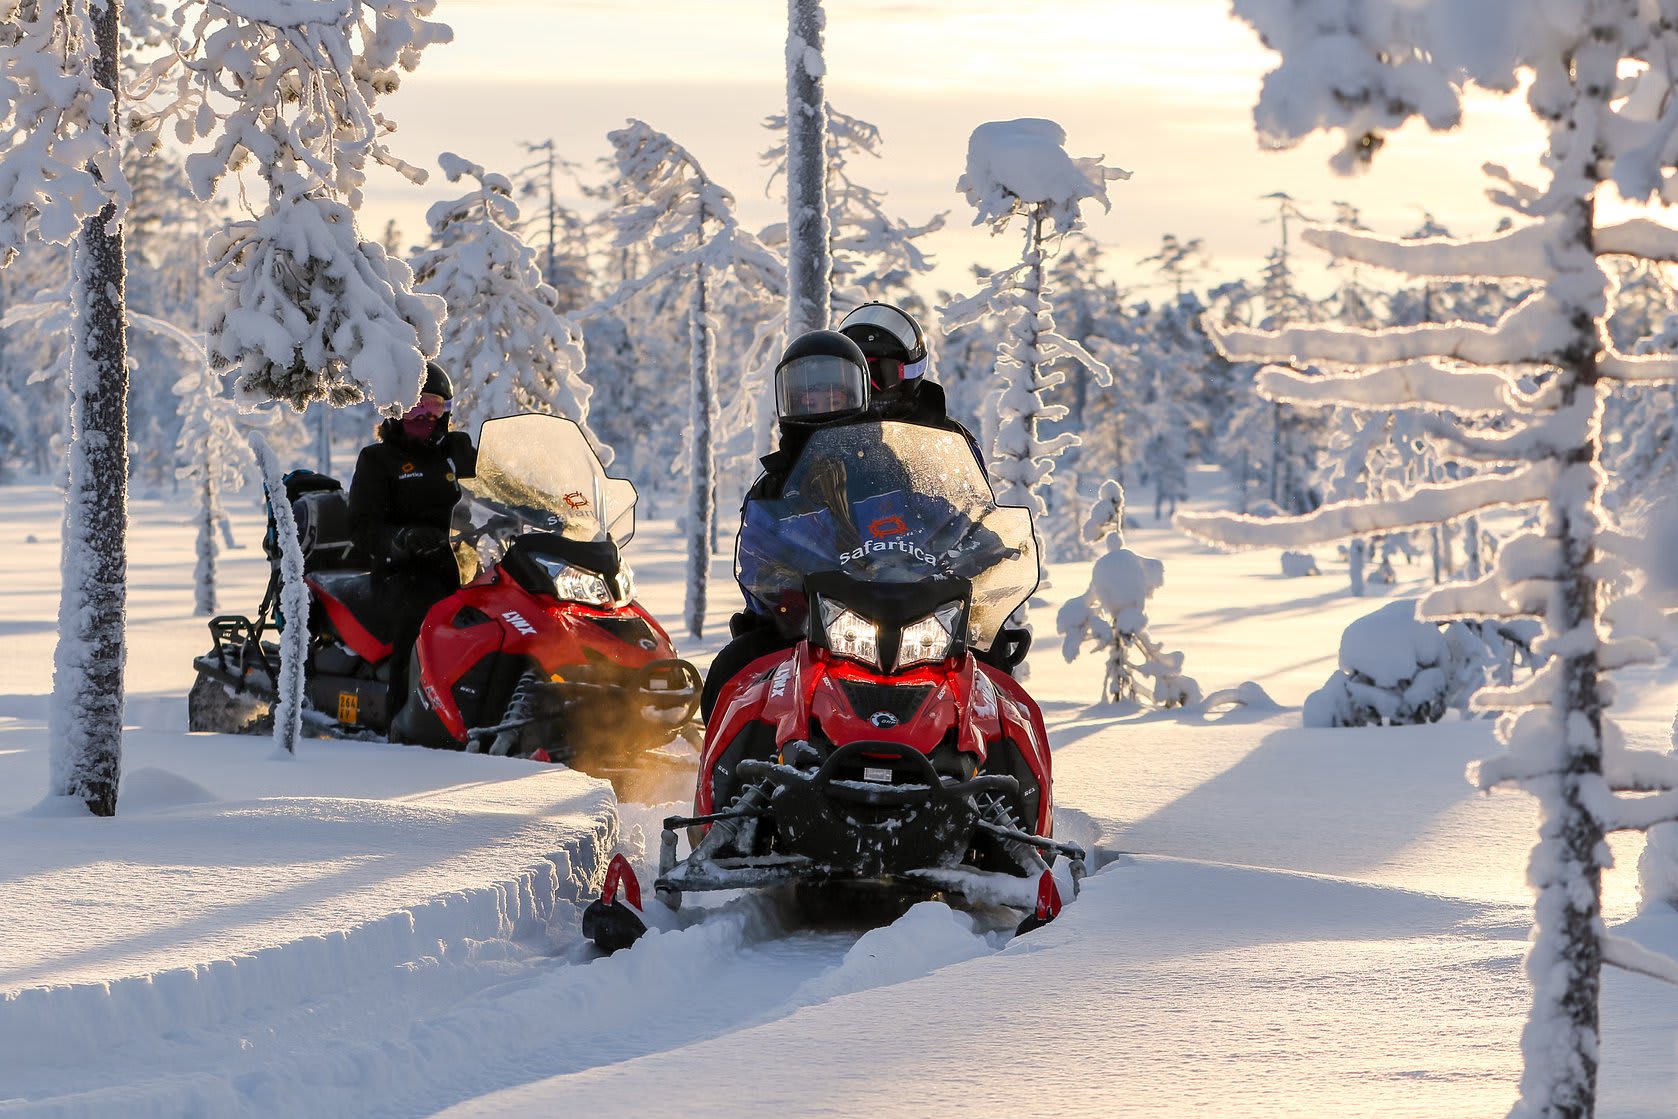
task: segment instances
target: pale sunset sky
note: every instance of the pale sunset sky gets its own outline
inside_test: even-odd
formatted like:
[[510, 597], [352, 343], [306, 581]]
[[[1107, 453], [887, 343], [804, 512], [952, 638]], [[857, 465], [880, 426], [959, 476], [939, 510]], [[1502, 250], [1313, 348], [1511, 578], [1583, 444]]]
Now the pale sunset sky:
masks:
[[[972, 228], [972, 210], [955, 188], [972, 128], [991, 120], [1046, 116], [1064, 126], [1073, 156], [1099, 155], [1134, 176], [1109, 185], [1112, 213], [1086, 206], [1089, 231], [1105, 246], [1110, 269], [1123, 283], [1147, 284], [1153, 275], [1135, 262], [1157, 250], [1162, 234], [1204, 238], [1216, 278], [1256, 277], [1277, 234], [1262, 196], [1281, 189], [1326, 221], [1336, 200], [1352, 203], [1378, 233], [1403, 234], [1420, 224], [1424, 208], [1459, 235], [1489, 230], [1497, 221], [1478, 168], [1489, 160], [1534, 175], [1540, 132], [1516, 99], [1476, 98], [1461, 131], [1439, 136], [1411, 127], [1388, 144], [1370, 173], [1348, 180], [1326, 170], [1332, 142], [1320, 137], [1286, 154], [1261, 151], [1252, 129], [1252, 106], [1273, 57], [1219, 0], [827, 0], [827, 97], [835, 107], [881, 127], [884, 158], [855, 169], [857, 179], [887, 193], [892, 212], [913, 224], [948, 210], [947, 229], [927, 240], [940, 264], [928, 286], [971, 290], [968, 265], [1004, 266], [1018, 257], [1017, 237]], [[455, 42], [431, 50], [386, 108], [401, 126], [391, 143], [399, 155], [433, 172], [422, 189], [382, 171], [373, 177], [361, 223], [373, 237], [394, 217], [408, 245], [422, 239], [429, 202], [460, 193], [435, 168], [446, 149], [505, 173], [527, 162], [518, 141], [553, 139], [598, 182], [608, 131], [637, 116], [686, 146], [737, 198], [745, 224], [754, 229], [785, 218], [784, 202], [764, 195], [768, 171], [758, 157], [772, 142], [762, 120], [785, 107], [784, 47], [787, 10], [785, 0], [610, 0], [441, 0], [435, 17], [454, 28]], [[574, 208], [597, 208], [568, 187]]]

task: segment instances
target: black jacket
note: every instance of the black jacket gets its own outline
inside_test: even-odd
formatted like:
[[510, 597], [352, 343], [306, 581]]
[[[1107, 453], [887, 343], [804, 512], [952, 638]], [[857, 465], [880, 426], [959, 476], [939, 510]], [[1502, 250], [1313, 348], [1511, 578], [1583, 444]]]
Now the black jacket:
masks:
[[[393, 555], [392, 539], [400, 529], [412, 526], [432, 527], [448, 532], [454, 507], [463, 493], [457, 479], [475, 474], [476, 450], [465, 432], [448, 432], [434, 441], [416, 442], [407, 438], [395, 422], [381, 426], [381, 440], [362, 449], [349, 490], [349, 510], [356, 545], [374, 574], [387, 574], [413, 564]], [[447, 552], [435, 557], [421, 557], [426, 568], [435, 568], [439, 577], [455, 564]]]

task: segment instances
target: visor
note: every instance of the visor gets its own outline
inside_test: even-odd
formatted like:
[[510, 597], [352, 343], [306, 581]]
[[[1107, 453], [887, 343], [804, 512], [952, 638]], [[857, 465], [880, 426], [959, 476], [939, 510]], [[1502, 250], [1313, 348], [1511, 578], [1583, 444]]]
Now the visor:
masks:
[[782, 419], [809, 420], [834, 417], [863, 410], [868, 404], [868, 379], [865, 371], [850, 360], [834, 355], [816, 354], [794, 359], [776, 370], [776, 404], [778, 417]]
[[920, 377], [923, 373], [927, 363], [925, 359], [912, 363], [905, 363], [890, 357], [872, 357], [868, 358], [871, 382], [876, 391], [890, 390], [903, 382]]
[[403, 414], [403, 419], [440, 418], [449, 413], [451, 409], [451, 402], [443, 397], [432, 394], [422, 394], [414, 406]]
[[915, 323], [903, 312], [894, 307], [881, 304], [866, 304], [852, 311], [844, 317], [839, 328], [841, 332], [850, 332], [853, 328], [868, 327], [877, 329], [891, 336], [901, 345], [905, 354], [911, 357], [919, 356], [920, 362], [925, 360], [925, 346]]

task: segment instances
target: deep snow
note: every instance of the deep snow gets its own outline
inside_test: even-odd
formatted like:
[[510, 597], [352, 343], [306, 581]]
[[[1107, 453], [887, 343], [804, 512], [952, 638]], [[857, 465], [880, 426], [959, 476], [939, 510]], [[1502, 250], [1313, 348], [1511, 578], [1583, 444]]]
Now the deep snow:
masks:
[[[1033, 654], [1031, 688], [1043, 700], [1055, 749], [1061, 834], [1090, 843], [1100, 867], [1056, 925], [1011, 943], [994, 918], [925, 903], [881, 929], [807, 929], [770, 898], [723, 898], [607, 960], [577, 942], [574, 895], [614, 830], [604, 785], [554, 767], [401, 748], [304, 740], [295, 761], [276, 760], [267, 741], [184, 734], [184, 697], [204, 623], [191, 617], [192, 527], [176, 502], [135, 502], [127, 775], [116, 820], [83, 820], [46, 809], [43, 728], [56, 610], [58, 494], [45, 487], [6, 486], [0, 537], [12, 562], [0, 606], [0, 870], [8, 932], [0, 943], [0, 1115], [635, 1115], [678, 1107], [683, 1114], [989, 1115], [1037, 1112], [1139, 1116], [1500, 1115], [1514, 1099], [1529, 992], [1521, 968], [1531, 898], [1522, 875], [1536, 822], [1528, 797], [1473, 792], [1462, 769], [1496, 748], [1486, 720], [1392, 729], [1302, 729], [1297, 705], [1333, 671], [1341, 629], [1381, 601], [1346, 597], [1343, 564], [1319, 549], [1322, 578], [1284, 579], [1274, 551], [1219, 557], [1144, 518], [1126, 542], [1165, 563], [1165, 586], [1149, 603], [1150, 627], [1211, 692], [1251, 678], [1289, 709], [1127, 717], [1099, 705], [1100, 655], [1065, 666], [1049, 640]], [[1678, 999], [1653, 979], [1607, 976], [1600, 1116], [1672, 1116], [1678, 1089]], [[646, 521], [628, 552], [651, 610], [674, 620], [682, 602], [681, 542], [669, 524]], [[1678, 916], [1634, 916], [1636, 840], [1617, 842], [1606, 911], [1619, 930], [1667, 951], [1678, 946]], [[1667, 667], [1628, 682], [1621, 718], [1634, 743], [1663, 744], [1678, 697], [1678, 673]], [[244, 551], [223, 556], [224, 610], [254, 604], [263, 573], [253, 509], [235, 506]], [[624, 806], [623, 837], [656, 851], [656, 822], [675, 805]], [[1050, 608], [1088, 583], [1087, 568], [1063, 564], [1042, 599]], [[710, 633], [723, 634], [732, 596], [712, 596]], [[1400, 593], [1419, 590], [1420, 567], [1401, 571]], [[702, 661], [721, 638], [683, 649]]]

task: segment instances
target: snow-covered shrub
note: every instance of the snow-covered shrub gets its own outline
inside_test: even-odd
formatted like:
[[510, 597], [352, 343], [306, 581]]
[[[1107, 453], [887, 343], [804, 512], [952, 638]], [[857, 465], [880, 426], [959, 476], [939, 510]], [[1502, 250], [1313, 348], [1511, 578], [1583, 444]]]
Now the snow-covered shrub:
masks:
[[1439, 721], [1449, 709], [1466, 712], [1471, 696], [1487, 683], [1509, 685], [1517, 665], [1532, 666], [1531, 644], [1538, 626], [1530, 620], [1436, 623], [1417, 619], [1415, 600], [1395, 600], [1349, 625], [1341, 638], [1338, 671], [1304, 703], [1303, 725], [1317, 727], [1414, 724]]
[[1057, 628], [1063, 637], [1063, 657], [1071, 663], [1086, 642], [1108, 656], [1102, 695], [1112, 703], [1172, 708], [1198, 703], [1203, 695], [1197, 682], [1182, 673], [1184, 654], [1167, 651], [1147, 633], [1146, 601], [1164, 582], [1162, 562], [1141, 556], [1124, 547], [1122, 529], [1124, 513], [1123, 490], [1117, 481], [1105, 481], [1084, 528], [1084, 538], [1093, 544], [1106, 539], [1107, 550], [1092, 567], [1090, 588], [1084, 594], [1066, 602], [1057, 616]]
[[1280, 558], [1282, 572], [1285, 577], [1294, 578], [1320, 575], [1321, 573], [1313, 555], [1307, 552], [1291, 551], [1284, 551]]

